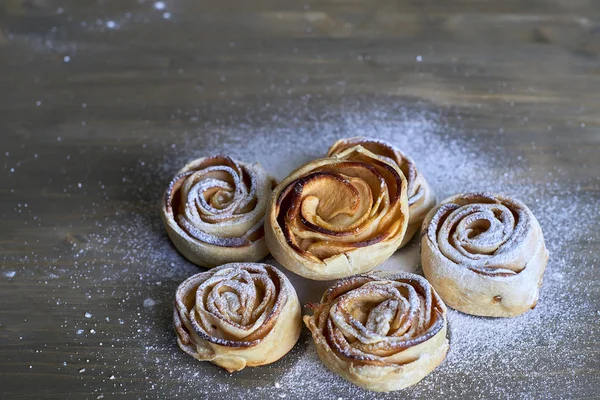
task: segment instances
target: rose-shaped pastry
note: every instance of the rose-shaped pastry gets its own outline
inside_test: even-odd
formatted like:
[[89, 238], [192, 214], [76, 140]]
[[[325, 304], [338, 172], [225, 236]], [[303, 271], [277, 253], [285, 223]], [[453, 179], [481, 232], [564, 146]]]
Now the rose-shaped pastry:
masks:
[[393, 160], [399, 167], [405, 176], [407, 181], [407, 191], [409, 210], [409, 219], [407, 229], [400, 247], [402, 247], [408, 243], [420, 227], [427, 213], [435, 204], [435, 196], [432, 190], [423, 176], [417, 169], [413, 160], [402, 152], [396, 147], [390, 143], [379, 139], [360, 137], [353, 137], [339, 140], [332, 145], [328, 151], [327, 156], [331, 156], [341, 152], [353, 146], [360, 145], [373, 153]]
[[231, 372], [240, 370], [248, 366], [256, 366], [268, 364], [276, 361], [289, 352], [298, 340], [301, 328], [301, 318], [300, 307], [296, 292], [286, 276], [271, 265], [254, 263], [233, 263], [220, 266], [206, 272], [194, 275], [185, 280], [177, 289], [174, 313], [174, 323], [179, 346], [184, 352], [201, 361], [209, 361]]
[[179, 251], [189, 260], [197, 265], [210, 268], [227, 262], [240, 261], [258, 261], [269, 254], [264, 237], [263, 223], [266, 206], [275, 182], [258, 164], [251, 165], [234, 160], [226, 156], [215, 156], [195, 160], [186, 165], [171, 181], [166, 191], [161, 215], [169, 236]]
[[375, 155], [359, 145], [331, 157], [315, 160], [294, 171], [274, 189], [265, 223], [265, 236], [271, 253], [284, 267], [306, 278], [324, 280], [344, 277], [371, 270], [387, 259], [399, 246], [406, 230], [408, 215], [406, 180], [398, 166], [390, 159]]
[[443, 361], [449, 348], [447, 337], [446, 307], [431, 285], [423, 277], [408, 273], [386, 274], [367, 274], [354, 276], [340, 280], [325, 292], [320, 303], [312, 306], [314, 312], [312, 316], [304, 316], [304, 321], [311, 332], [320, 358], [327, 367], [352, 383], [367, 389], [377, 391], [389, 391], [402, 389], [420, 381]]
[[539, 223], [527, 206], [520, 201], [496, 194], [482, 193], [470, 193], [453, 196], [445, 200], [427, 215], [422, 227], [422, 262], [424, 274], [448, 306], [469, 314], [496, 317], [509, 317], [522, 314], [536, 305], [543, 274], [549, 257]]

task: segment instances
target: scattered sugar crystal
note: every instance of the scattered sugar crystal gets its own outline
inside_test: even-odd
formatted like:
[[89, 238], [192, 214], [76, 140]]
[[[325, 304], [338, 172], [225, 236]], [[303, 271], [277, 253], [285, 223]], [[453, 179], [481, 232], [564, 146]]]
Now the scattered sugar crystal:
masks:
[[155, 305], [156, 303], [156, 301], [150, 298], [148, 298], [144, 300], [143, 305], [145, 307], [151, 307]]

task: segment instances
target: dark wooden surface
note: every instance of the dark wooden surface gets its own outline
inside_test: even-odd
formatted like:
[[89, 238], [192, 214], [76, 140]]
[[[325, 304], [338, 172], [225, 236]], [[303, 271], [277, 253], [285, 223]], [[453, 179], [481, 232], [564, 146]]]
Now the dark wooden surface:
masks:
[[[389, 103], [413, 112], [438, 114], [448, 127], [448, 142], [473, 143], [478, 152], [517, 154], [526, 167], [523, 177], [532, 188], [526, 202], [563, 202], [574, 220], [579, 212], [568, 204], [593, 205], [600, 201], [600, 2], [592, 0], [414, 1], [218, 1], [168, 0], [161, 11], [149, 0], [1, 0], [0, 5], [0, 227], [0, 399], [53, 398], [233, 398], [249, 396], [255, 386], [272, 386], [312, 345], [306, 333], [286, 361], [231, 377], [208, 364], [195, 363], [176, 348], [169, 320], [173, 292], [179, 281], [199, 270], [182, 259], [168, 243], [157, 214], [157, 199], [169, 177], [188, 159], [215, 148], [244, 147], [270, 129], [276, 130], [263, 154], [267, 158], [277, 151], [277, 135], [298, 135], [300, 142], [320, 141], [322, 127], [375, 108], [388, 112]], [[505, 361], [500, 353], [493, 363], [459, 373], [444, 365], [415, 388], [390, 396], [437, 398], [598, 398], [600, 391], [600, 289], [598, 216], [591, 212], [580, 225], [568, 223], [562, 241], [551, 246], [554, 251], [549, 271], [560, 271], [565, 281], [543, 291], [538, 313], [546, 312], [544, 304], [565, 306], [535, 330], [560, 330], [557, 341], [542, 333], [536, 344]], [[332, 383], [311, 396], [326, 398], [370, 397], [332, 376]], [[300, 148], [287, 150], [291, 168], [319, 154]], [[307, 390], [262, 391], [260, 397], [300, 398]], [[559, 229], [548, 214], [541, 219], [545, 230]], [[559, 206], [550, 211], [534, 207], [536, 213], [561, 213]]]

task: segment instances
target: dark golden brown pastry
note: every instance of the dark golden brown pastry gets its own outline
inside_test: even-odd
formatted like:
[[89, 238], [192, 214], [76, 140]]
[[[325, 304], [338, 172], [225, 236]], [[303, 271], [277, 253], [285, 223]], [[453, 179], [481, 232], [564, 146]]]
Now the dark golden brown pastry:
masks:
[[418, 170], [413, 160], [408, 156], [402, 152], [397, 147], [386, 141], [378, 139], [362, 137], [354, 137], [339, 140], [332, 145], [328, 151], [327, 156], [332, 156], [344, 151], [352, 146], [360, 145], [373, 153], [393, 160], [399, 167], [405, 176], [407, 181], [407, 191], [409, 210], [409, 219], [406, 233], [400, 247], [408, 243], [420, 227], [427, 213], [435, 204], [435, 196], [432, 190], [423, 176]]
[[286, 268], [306, 278], [321, 280], [340, 278], [371, 270], [383, 262], [398, 248], [404, 236], [408, 220], [408, 210], [406, 180], [397, 165], [388, 158], [376, 155], [360, 146], [356, 146], [331, 157], [315, 160], [294, 171], [274, 189], [268, 209], [265, 224], [265, 234], [271, 254]]

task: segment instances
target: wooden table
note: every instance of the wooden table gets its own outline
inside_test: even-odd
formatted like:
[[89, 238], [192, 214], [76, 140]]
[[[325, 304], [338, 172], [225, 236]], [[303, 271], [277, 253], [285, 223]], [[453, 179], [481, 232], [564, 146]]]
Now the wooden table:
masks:
[[[279, 178], [298, 165], [322, 154], [333, 137], [376, 131], [397, 121], [422, 121], [396, 133], [399, 141], [408, 145], [440, 196], [479, 187], [510, 191], [524, 199], [541, 220], [552, 256], [538, 307], [515, 322], [450, 315], [451, 352], [446, 362], [417, 386], [384, 398], [600, 398], [600, 273], [598, 265], [600, 246], [600, 2], [591, 0], [415, 1], [287, 1], [97, 0], [5, 0], [0, 3], [0, 151], [3, 167], [0, 171], [0, 397], [8, 399], [51, 398], [369, 398], [373, 396], [314, 366], [314, 348], [306, 331], [292, 353], [276, 364], [230, 375], [207, 363], [198, 363], [177, 349], [170, 319], [174, 289], [186, 277], [200, 270], [183, 259], [168, 242], [157, 212], [158, 199], [171, 175], [188, 159], [210, 152], [227, 150], [240, 157], [260, 159]], [[439, 158], [462, 165], [433, 166], [427, 148], [444, 149], [453, 153]], [[418, 266], [418, 242], [398, 256]], [[324, 286], [319, 284], [309, 296], [318, 297]], [[418, 127], [435, 130], [422, 137]]]

